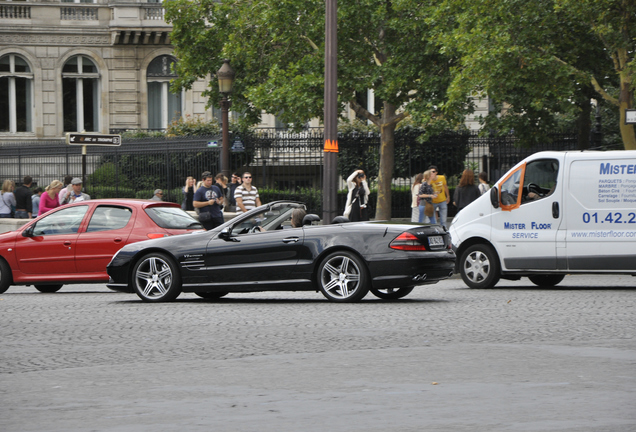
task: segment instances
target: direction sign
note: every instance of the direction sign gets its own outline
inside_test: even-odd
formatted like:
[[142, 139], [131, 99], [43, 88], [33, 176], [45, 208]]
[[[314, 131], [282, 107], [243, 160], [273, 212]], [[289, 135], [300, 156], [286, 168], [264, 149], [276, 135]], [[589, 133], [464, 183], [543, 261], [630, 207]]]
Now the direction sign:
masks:
[[634, 109], [626, 109], [625, 112], [625, 124], [636, 124], [636, 110]]
[[66, 140], [67, 144], [72, 145], [91, 145], [114, 146], [121, 146], [121, 135], [96, 134], [90, 133], [66, 133]]

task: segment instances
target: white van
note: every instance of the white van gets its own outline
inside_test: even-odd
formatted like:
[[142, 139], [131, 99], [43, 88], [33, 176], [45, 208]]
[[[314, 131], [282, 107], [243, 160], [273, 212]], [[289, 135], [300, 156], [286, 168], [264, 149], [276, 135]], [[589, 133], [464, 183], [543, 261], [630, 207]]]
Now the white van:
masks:
[[636, 151], [569, 151], [537, 153], [520, 162], [501, 178], [491, 190], [463, 209], [454, 219], [450, 228], [453, 246], [458, 256], [457, 269], [465, 283], [472, 288], [493, 288], [501, 278], [516, 280], [525, 275], [535, 284], [541, 286], [553, 286], [561, 282], [566, 274], [581, 273], [616, 273], [636, 275]]

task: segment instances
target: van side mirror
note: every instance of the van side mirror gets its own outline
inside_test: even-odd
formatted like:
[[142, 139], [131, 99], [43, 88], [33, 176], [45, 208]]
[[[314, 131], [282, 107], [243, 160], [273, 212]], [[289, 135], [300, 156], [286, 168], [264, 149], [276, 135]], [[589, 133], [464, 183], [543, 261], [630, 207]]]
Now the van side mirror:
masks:
[[493, 207], [494, 208], [499, 208], [499, 196], [497, 187], [492, 187], [490, 190], [490, 200]]

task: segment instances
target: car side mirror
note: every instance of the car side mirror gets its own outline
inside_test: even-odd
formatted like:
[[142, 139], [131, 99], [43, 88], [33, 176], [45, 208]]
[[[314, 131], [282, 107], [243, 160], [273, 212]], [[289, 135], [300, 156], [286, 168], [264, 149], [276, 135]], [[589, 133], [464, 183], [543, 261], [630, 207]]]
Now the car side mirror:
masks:
[[229, 240], [231, 236], [231, 233], [229, 227], [225, 227], [219, 234], [219, 238], [223, 239], [224, 240]]
[[493, 207], [494, 209], [499, 208], [499, 198], [498, 191], [497, 187], [492, 187], [490, 191], [490, 200]]
[[25, 237], [33, 237], [34, 227], [33, 225], [29, 227], [22, 232], [22, 236]]
[[219, 238], [224, 239], [222, 240], [229, 241], [238, 242], [239, 240], [231, 236], [231, 231], [230, 227], [225, 227], [219, 234]]

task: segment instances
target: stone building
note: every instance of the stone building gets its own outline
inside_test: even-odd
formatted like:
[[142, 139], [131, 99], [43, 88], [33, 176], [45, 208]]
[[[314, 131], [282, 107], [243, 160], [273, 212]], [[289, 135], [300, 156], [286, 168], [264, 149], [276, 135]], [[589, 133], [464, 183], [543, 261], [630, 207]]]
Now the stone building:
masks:
[[0, 141], [60, 139], [67, 132], [81, 131], [107, 133], [114, 129], [163, 129], [176, 117], [185, 115], [196, 116], [209, 120], [214, 113], [205, 107], [207, 101], [201, 95], [207, 86], [206, 81], [196, 82], [191, 90], [175, 94], [169, 92], [170, 80], [174, 76], [170, 66], [176, 61], [170, 41], [170, 27], [164, 20], [164, 11], [161, 4], [135, 0], [74, 0], [68, 1], [37, 0], [33, 1], [0, 1]]

